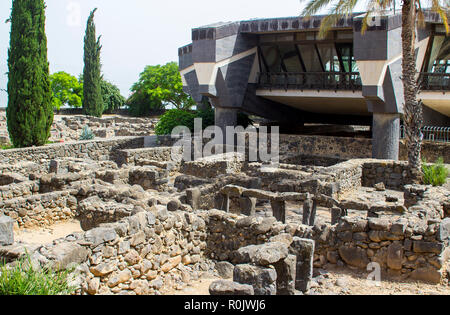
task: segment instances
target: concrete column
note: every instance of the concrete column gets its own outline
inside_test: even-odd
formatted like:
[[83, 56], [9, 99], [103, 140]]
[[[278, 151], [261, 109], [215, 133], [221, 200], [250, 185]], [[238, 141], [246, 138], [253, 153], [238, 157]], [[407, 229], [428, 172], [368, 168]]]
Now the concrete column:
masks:
[[223, 142], [225, 145], [226, 135], [226, 128], [227, 126], [231, 126], [235, 127], [237, 124], [237, 113], [238, 113], [237, 109], [233, 109], [225, 108], [215, 107], [215, 125], [221, 128], [223, 133], [224, 138], [224, 142]]
[[378, 159], [399, 160], [399, 151], [400, 129], [400, 119], [399, 114], [373, 113], [373, 136], [372, 134], [373, 142], [373, 158]]

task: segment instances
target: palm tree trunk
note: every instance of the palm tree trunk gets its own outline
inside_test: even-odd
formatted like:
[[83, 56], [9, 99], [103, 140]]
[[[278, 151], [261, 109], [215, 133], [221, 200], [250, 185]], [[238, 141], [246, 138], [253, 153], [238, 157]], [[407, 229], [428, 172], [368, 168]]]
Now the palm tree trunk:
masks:
[[423, 123], [422, 110], [422, 105], [418, 102], [417, 97], [416, 65], [415, 42], [416, 17], [415, 0], [404, 0], [402, 10], [402, 36], [403, 58], [403, 80], [405, 104], [404, 105], [404, 121], [409, 165], [412, 177], [415, 182], [419, 182], [421, 177], [421, 128]]

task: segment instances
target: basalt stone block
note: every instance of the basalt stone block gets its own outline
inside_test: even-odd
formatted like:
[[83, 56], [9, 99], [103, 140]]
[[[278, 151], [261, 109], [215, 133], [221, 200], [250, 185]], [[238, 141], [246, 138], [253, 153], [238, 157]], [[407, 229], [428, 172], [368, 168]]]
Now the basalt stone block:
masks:
[[315, 244], [313, 240], [307, 239], [303, 239], [298, 237], [294, 237], [291, 245], [289, 249], [289, 254], [296, 256], [296, 273], [295, 288], [300, 291], [305, 292], [310, 289], [310, 284], [313, 274], [313, 268], [314, 254]]
[[75, 265], [85, 262], [89, 253], [87, 249], [75, 243], [62, 243], [55, 246], [48, 251], [47, 258], [52, 261], [52, 268], [59, 270], [63, 270]]
[[230, 206], [230, 199], [228, 195], [220, 194], [221, 193], [217, 194], [214, 203], [215, 201], [215, 208], [222, 210], [226, 212], [229, 212]]
[[437, 235], [438, 240], [444, 242], [442, 241], [447, 241], [450, 237], [450, 218], [445, 218], [440, 224], [440, 226]]
[[251, 263], [262, 266], [267, 266], [275, 263], [286, 258], [288, 254], [288, 245], [284, 243], [278, 242], [270, 242], [260, 245], [252, 245], [245, 247], [239, 249], [235, 254], [235, 259], [239, 264], [247, 263]]
[[402, 244], [398, 243], [393, 243], [388, 247], [387, 254], [387, 265], [390, 269], [397, 270], [401, 270], [402, 268], [402, 263], [404, 256], [404, 252]]
[[233, 281], [237, 282], [241, 284], [247, 284], [252, 286], [254, 290], [254, 295], [276, 295], [277, 291], [276, 285], [277, 275], [276, 270], [271, 268], [261, 267], [256, 266], [247, 264], [242, 264], [235, 267], [233, 275]]
[[354, 247], [342, 246], [339, 249], [339, 253], [343, 261], [349, 265], [363, 269], [367, 267], [369, 260], [367, 254], [365, 250], [358, 247]]
[[313, 212], [313, 204], [314, 204], [312, 199], [309, 199], [305, 201], [303, 205], [303, 222], [301, 222], [305, 225], [310, 225], [312, 210]]
[[277, 274], [277, 295], [295, 295], [296, 273], [296, 269], [297, 257], [294, 255], [288, 255], [285, 259], [278, 262], [274, 264]]
[[99, 227], [101, 228], [96, 228], [88, 231], [85, 235], [85, 240], [88, 242], [92, 243], [93, 246], [97, 246], [103, 243], [104, 243], [115, 240], [117, 236], [117, 235], [116, 231], [112, 228], [107, 228]]
[[0, 245], [5, 246], [14, 244], [14, 231], [13, 233], [14, 220], [7, 216], [0, 216]]
[[286, 221], [286, 202], [284, 201], [272, 200], [271, 202], [271, 206], [273, 214], [273, 215], [277, 220], [278, 221], [285, 223]]
[[336, 207], [331, 209], [331, 225], [333, 225], [338, 224], [340, 220], [343, 215], [343, 210], [340, 208], [339, 208]]
[[441, 254], [444, 249], [444, 245], [442, 243], [434, 242], [418, 241], [414, 241], [413, 246], [413, 251], [416, 253], [430, 253]]
[[239, 296], [254, 295], [254, 291], [253, 286], [246, 284], [241, 284], [236, 282], [223, 280], [219, 280], [212, 283], [209, 288], [209, 293], [214, 296]]
[[228, 279], [233, 277], [234, 265], [229, 262], [225, 261], [223, 261], [215, 264], [215, 268], [218, 273], [222, 278], [227, 279]]
[[435, 284], [439, 284], [441, 282], [442, 276], [442, 272], [434, 268], [434, 267], [429, 266], [427, 267], [419, 268], [411, 272], [410, 277], [410, 278], [414, 280], [427, 282]]
[[201, 193], [199, 189], [196, 188], [186, 189], [186, 198], [187, 204], [191, 206], [193, 209], [194, 210], [198, 210], [198, 209], [200, 202]]
[[254, 216], [256, 212], [256, 198], [242, 197], [239, 200], [240, 207], [241, 211], [241, 214], [249, 216]]

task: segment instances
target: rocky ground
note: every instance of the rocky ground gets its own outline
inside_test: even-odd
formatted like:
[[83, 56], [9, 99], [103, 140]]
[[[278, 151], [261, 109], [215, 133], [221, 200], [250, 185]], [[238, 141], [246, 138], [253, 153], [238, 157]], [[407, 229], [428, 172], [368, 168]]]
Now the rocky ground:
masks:
[[417, 282], [409, 280], [398, 280], [390, 278], [382, 277], [381, 282], [377, 283], [373, 281], [367, 280], [369, 272], [354, 270], [352, 271], [347, 268], [345, 270], [330, 266], [326, 271], [322, 269], [315, 270], [316, 277], [314, 278], [311, 286], [310, 295], [450, 295], [450, 287], [446, 284], [435, 285]]
[[[316, 277], [312, 280], [311, 288], [307, 295], [450, 295], [450, 287], [444, 284], [434, 285], [405, 280], [401, 281], [393, 279], [385, 279], [378, 283], [366, 279], [370, 272], [353, 271], [330, 267], [326, 271], [322, 269], [316, 269], [315, 272]], [[209, 287], [214, 281], [222, 279], [216, 275], [206, 273], [199, 279], [190, 283], [180, 290], [172, 290], [164, 294], [169, 295], [209, 295]], [[231, 278], [226, 280], [232, 280]]]

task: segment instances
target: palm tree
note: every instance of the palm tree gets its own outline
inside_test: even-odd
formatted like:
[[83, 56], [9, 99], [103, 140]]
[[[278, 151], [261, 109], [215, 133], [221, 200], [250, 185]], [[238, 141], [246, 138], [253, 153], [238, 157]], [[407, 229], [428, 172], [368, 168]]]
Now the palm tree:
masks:
[[[416, 72], [415, 38], [416, 34], [416, 23], [420, 26], [424, 26], [424, 14], [422, 8], [421, 0], [403, 0], [402, 11], [402, 37], [403, 59], [402, 63], [403, 67], [403, 72], [402, 76], [404, 91], [404, 121], [409, 165], [414, 179], [417, 180], [421, 177], [421, 149], [422, 139], [421, 129], [423, 121], [422, 114], [422, 105], [417, 99], [418, 88]], [[310, 16], [331, 5], [331, 10], [323, 20], [320, 28], [319, 35], [323, 37], [342, 17], [352, 14], [356, 5], [363, 1], [353, 0], [307, 0], [308, 2], [301, 15]], [[362, 33], [366, 32], [368, 25], [368, 19], [378, 10], [384, 10], [388, 9], [395, 4], [395, 0], [370, 0], [367, 4], [367, 11], [363, 19]], [[448, 35], [449, 30], [446, 8], [448, 7], [448, 1], [431, 0], [431, 10], [439, 14], [445, 26]]]

